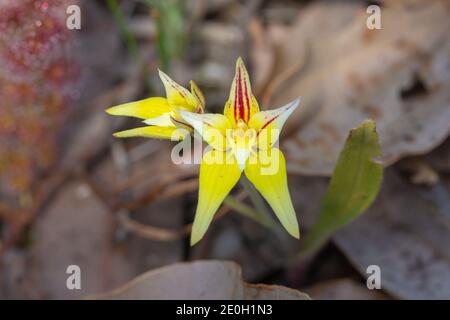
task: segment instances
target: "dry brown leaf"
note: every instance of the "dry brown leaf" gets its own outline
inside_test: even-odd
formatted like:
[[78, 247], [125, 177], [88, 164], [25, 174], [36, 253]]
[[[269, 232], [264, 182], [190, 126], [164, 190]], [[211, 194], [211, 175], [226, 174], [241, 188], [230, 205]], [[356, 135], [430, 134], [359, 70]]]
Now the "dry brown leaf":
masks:
[[335, 235], [334, 240], [338, 246], [362, 275], [367, 276], [366, 269], [369, 265], [378, 265], [381, 270], [381, 288], [396, 297], [404, 299], [450, 299], [450, 224], [448, 214], [426, 198], [421, 187], [405, 183], [395, 172], [388, 170], [385, 176], [385, 182], [378, 200], [365, 214]]
[[263, 90], [273, 72], [274, 62], [275, 57], [274, 46], [271, 38], [266, 35], [265, 30], [260, 19], [255, 18], [251, 20], [249, 27], [249, 33], [252, 43], [250, 55], [252, 64], [252, 82], [254, 91], [256, 95], [259, 95]]
[[280, 85], [271, 100], [271, 106], [279, 106], [302, 95], [302, 106], [291, 118], [286, 129], [291, 138], [284, 141], [289, 170], [294, 173], [330, 175], [349, 130], [366, 118], [371, 118], [377, 122], [385, 163], [390, 164], [405, 155], [426, 153], [444, 140], [450, 131], [450, 34], [449, 1], [432, 0], [405, 1], [385, 2], [382, 11], [382, 30], [370, 30], [366, 28], [366, 6], [357, 2], [319, 2], [311, 5], [301, 12], [285, 43], [279, 48], [280, 54], [277, 65], [276, 75], [287, 72], [303, 53], [307, 52], [304, 67]]
[[432, 152], [426, 157], [427, 159], [430, 163], [433, 168], [439, 171], [444, 172], [450, 172], [450, 139], [446, 139], [448, 140], [442, 144]]
[[[112, 220], [108, 213], [108, 209], [97, 199], [87, 185], [79, 182], [73, 182], [63, 188], [46, 210], [39, 215], [31, 231], [32, 237], [29, 263], [26, 276], [34, 290], [40, 294], [40, 298], [57, 299], [68, 299], [79, 298], [88, 294], [94, 294], [115, 286], [131, 278], [135, 272], [123, 254], [115, 252], [108, 253], [111, 249], [108, 242]], [[68, 277], [66, 270], [69, 265], [78, 265], [81, 270], [81, 290], [67, 290], [66, 281]], [[108, 256], [109, 261], [105, 260]]]
[[380, 290], [370, 290], [363, 284], [356, 281], [350, 278], [344, 278], [321, 282], [311, 287], [305, 289], [305, 290], [313, 300], [382, 300], [390, 298]]
[[241, 277], [241, 269], [236, 263], [213, 260], [207, 261], [198, 261], [190, 263], [180, 263], [147, 272], [119, 288], [104, 294], [99, 295], [89, 298], [98, 299], [186, 299], [192, 300], [201, 299], [225, 300], [234, 299], [278, 299], [309, 300], [308, 296], [296, 290], [274, 285], [255, 285], [244, 282]]

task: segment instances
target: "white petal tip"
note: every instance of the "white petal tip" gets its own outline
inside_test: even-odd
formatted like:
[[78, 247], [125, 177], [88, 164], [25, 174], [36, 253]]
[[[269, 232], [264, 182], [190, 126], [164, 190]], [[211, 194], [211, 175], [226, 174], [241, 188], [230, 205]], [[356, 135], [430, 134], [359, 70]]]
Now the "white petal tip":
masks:
[[298, 97], [298, 98], [288, 103], [286, 106], [287, 109], [291, 109], [290, 108], [294, 109], [298, 107], [300, 103], [301, 99], [301, 97]]
[[248, 150], [242, 149], [237, 149], [235, 152], [235, 157], [237, 161], [239, 167], [241, 171], [244, 170], [246, 163], [248, 156], [249, 158], [250, 153]]
[[165, 81], [164, 80], [170, 79], [170, 77], [168, 77], [168, 75], [160, 69], [158, 67], [158, 74], [161, 79], [161, 80]]

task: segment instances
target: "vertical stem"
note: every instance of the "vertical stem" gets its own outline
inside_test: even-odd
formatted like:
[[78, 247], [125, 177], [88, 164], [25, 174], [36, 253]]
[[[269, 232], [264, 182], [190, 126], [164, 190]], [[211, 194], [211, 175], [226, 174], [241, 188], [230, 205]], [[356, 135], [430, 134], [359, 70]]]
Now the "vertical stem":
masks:
[[266, 216], [261, 214], [256, 210], [250, 206], [240, 201], [232, 196], [230, 195], [225, 198], [224, 203], [226, 205], [241, 214], [255, 221], [277, 233], [278, 233], [280, 229], [278, 227], [273, 220]]
[[[248, 194], [255, 208], [255, 213], [259, 216], [259, 220], [270, 221], [273, 225], [274, 221], [271, 216], [271, 213], [267, 207], [264, 200], [258, 192], [248, 180], [244, 175], [241, 179], [241, 183]], [[281, 230], [281, 229], [277, 226], [276, 230], [279, 235]]]
[[147, 5], [155, 10], [156, 13], [155, 18], [157, 33], [157, 47], [161, 66], [164, 71], [169, 71], [170, 65], [173, 59], [179, 58], [183, 54], [185, 47], [187, 35], [184, 12], [183, 1], [179, 0], [143, 0]]
[[270, 213], [263, 199], [257, 191], [251, 184], [246, 177], [243, 176], [241, 179], [241, 183], [247, 193], [248, 193], [251, 200], [257, 211], [263, 214], [267, 217], [270, 217]]
[[130, 52], [134, 59], [138, 60], [139, 64], [141, 59], [138, 48], [137, 42], [136, 40], [129, 30], [124, 16], [118, 4], [117, 0], [107, 0], [108, 7], [113, 15], [116, 22], [119, 28], [121, 34], [124, 40], [128, 50]]

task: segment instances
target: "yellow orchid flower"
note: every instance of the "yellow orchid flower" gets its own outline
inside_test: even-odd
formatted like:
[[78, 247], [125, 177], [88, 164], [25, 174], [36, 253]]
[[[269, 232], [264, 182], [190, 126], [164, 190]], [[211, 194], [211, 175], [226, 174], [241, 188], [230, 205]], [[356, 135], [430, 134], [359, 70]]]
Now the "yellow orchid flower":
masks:
[[191, 129], [189, 125], [180, 117], [179, 112], [181, 110], [199, 113], [203, 113], [205, 105], [205, 100], [202, 93], [194, 82], [190, 80], [191, 92], [174, 81], [165, 73], [159, 70], [159, 76], [165, 88], [167, 98], [159, 97], [153, 97], [112, 107], [106, 110], [107, 114], [118, 116], [126, 116], [140, 118], [147, 126], [140, 127], [114, 133], [115, 137], [123, 138], [140, 136], [141, 137], [180, 140], [184, 139], [188, 131], [176, 129], [180, 128]]
[[274, 146], [278, 140], [280, 130], [289, 116], [295, 109], [299, 103], [298, 99], [278, 109], [263, 111], [259, 111], [259, 106], [252, 92], [248, 73], [241, 58], [237, 58], [236, 71], [231, 87], [230, 96], [224, 108], [224, 114], [198, 114], [186, 111], [180, 111], [181, 117], [195, 129], [210, 146], [212, 150], [205, 153], [200, 167], [199, 198], [191, 235], [191, 245], [195, 244], [203, 237], [209, 226], [215, 213], [225, 198], [238, 181], [243, 170], [249, 180], [263, 196], [269, 204], [285, 229], [295, 238], [299, 238], [299, 227], [288, 189], [285, 160], [282, 152]]

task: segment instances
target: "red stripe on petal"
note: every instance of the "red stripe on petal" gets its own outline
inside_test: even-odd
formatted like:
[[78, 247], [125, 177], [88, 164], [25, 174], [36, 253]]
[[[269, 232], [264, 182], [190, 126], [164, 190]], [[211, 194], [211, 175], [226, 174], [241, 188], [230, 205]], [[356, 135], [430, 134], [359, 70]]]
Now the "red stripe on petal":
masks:
[[278, 115], [276, 116], [275, 116], [269, 120], [262, 126], [258, 132], [258, 136], [259, 134], [259, 133], [269, 125], [280, 116]]
[[249, 120], [250, 112], [250, 101], [248, 93], [249, 89], [247, 84], [248, 84], [247, 80], [249, 79], [244, 79], [243, 83], [245, 84], [244, 89], [244, 93], [246, 104], [245, 115], [246, 115], [245, 120], [246, 124]]
[[238, 114], [238, 105], [237, 107], [238, 99], [238, 81], [239, 77], [236, 73], [235, 83], [234, 92], [234, 103], [233, 107], [234, 113], [234, 120], [235, 120], [237, 124], [238, 119], [239, 121]]
[[184, 98], [186, 99], [186, 96], [182, 90], [180, 90], [180, 88], [176, 85], [172, 83], [171, 82], [172, 87]]
[[238, 111], [239, 113], [239, 119], [245, 120], [245, 109], [244, 105], [243, 94], [242, 83], [243, 83], [242, 79], [241, 68], [238, 68], [237, 81], [237, 96], [236, 98]]
[[192, 129], [194, 128], [188, 123], [184, 122], [180, 120], [178, 120], [171, 116], [171, 120], [174, 122], [180, 124], [178, 125], [183, 125], [188, 127]]

